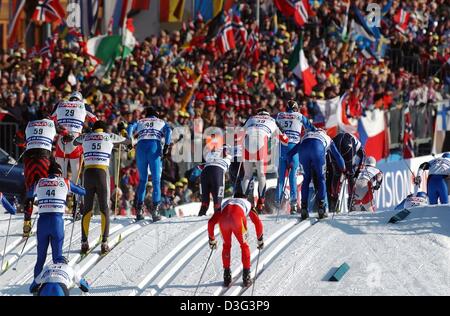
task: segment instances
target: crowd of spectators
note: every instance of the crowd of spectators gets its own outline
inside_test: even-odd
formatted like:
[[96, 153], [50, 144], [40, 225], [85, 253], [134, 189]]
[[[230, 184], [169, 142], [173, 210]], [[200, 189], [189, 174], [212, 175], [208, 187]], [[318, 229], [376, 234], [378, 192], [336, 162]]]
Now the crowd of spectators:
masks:
[[[319, 99], [329, 99], [350, 91], [348, 115], [356, 119], [373, 107], [388, 109], [405, 106], [420, 106], [448, 98], [449, 90], [450, 24], [448, 3], [444, 0], [395, 1], [382, 19], [381, 32], [390, 42], [385, 55], [379, 60], [366, 60], [350, 39], [343, 39], [339, 32], [346, 18], [346, 2], [338, 0], [325, 1], [315, 9], [316, 13], [301, 30], [289, 19], [285, 19], [268, 0], [261, 0], [260, 25], [256, 24], [255, 1], [239, 1], [241, 18], [249, 34], [259, 33], [259, 60], [246, 55], [242, 41], [237, 40], [237, 48], [223, 55], [218, 52], [213, 42], [197, 41], [206, 23], [199, 18], [184, 25], [183, 30], [170, 32], [162, 31], [157, 35], [150, 36], [138, 44], [131, 55], [123, 61], [118, 60], [113, 68], [102, 78], [97, 78], [91, 60], [84, 52], [82, 43], [59, 38], [50, 57], [32, 56], [23, 48], [0, 51], [0, 109], [3, 119], [17, 122], [22, 130], [28, 121], [44, 117], [50, 113], [55, 103], [74, 91], [81, 91], [94, 114], [100, 119], [105, 120], [115, 133], [120, 121], [131, 123], [140, 118], [145, 107], [158, 107], [167, 121], [173, 126], [187, 126], [200, 132], [210, 126], [238, 126], [258, 108], [265, 107], [273, 113], [285, 110], [287, 100], [293, 98], [299, 102], [302, 112], [316, 123], [324, 119], [315, 101]], [[166, 160], [165, 166], [172, 166], [163, 173], [163, 191], [165, 208], [197, 199], [196, 194], [187, 188], [185, 169], [178, 170], [175, 163]], [[288, 68], [289, 57], [301, 33], [303, 37], [303, 48], [318, 82], [310, 96], [305, 96], [302, 82]], [[120, 180], [121, 209], [131, 213], [133, 196], [139, 179], [132, 153], [123, 152]], [[397, 30], [393, 18], [401, 7], [411, 14], [407, 30], [404, 34]], [[354, 1], [364, 13], [367, 1]], [[151, 197], [151, 186], [146, 203]], [[389, 1], [376, 1], [383, 5]]]

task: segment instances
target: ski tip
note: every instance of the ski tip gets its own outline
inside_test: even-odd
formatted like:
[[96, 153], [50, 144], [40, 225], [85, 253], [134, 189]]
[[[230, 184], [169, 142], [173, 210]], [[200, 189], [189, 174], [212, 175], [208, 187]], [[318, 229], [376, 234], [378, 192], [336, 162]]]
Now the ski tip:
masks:
[[118, 242], [121, 242], [122, 240], [122, 234], [120, 234], [118, 240]]

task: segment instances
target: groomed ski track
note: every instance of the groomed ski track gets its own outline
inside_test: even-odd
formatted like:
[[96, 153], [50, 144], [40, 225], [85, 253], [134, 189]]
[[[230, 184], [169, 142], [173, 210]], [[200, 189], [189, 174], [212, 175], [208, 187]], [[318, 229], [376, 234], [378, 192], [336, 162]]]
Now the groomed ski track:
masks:
[[[314, 218], [298, 223], [297, 217], [282, 215], [276, 223], [274, 215], [261, 216], [264, 225], [265, 247], [260, 254], [255, 290], [256, 295], [450, 295], [450, 206], [415, 208], [410, 216], [398, 224], [386, 224], [394, 212], [341, 215], [319, 222]], [[149, 220], [136, 223], [131, 219], [123, 218], [111, 219], [110, 254], [100, 257], [98, 246], [77, 266], [91, 285], [91, 291], [88, 295], [177, 296], [193, 296], [210, 252], [206, 230], [208, 217], [168, 218], [154, 224]], [[233, 239], [232, 254], [233, 285], [229, 288], [222, 287], [222, 265], [221, 256], [222, 242], [217, 229], [218, 250], [214, 251], [197, 291], [197, 296], [251, 296], [252, 288], [242, 289], [242, 276], [241, 253], [237, 241]], [[16, 272], [11, 268], [0, 276], [0, 295], [28, 295], [28, 287], [31, 282], [36, 253], [35, 241], [20, 261]], [[248, 237], [252, 258], [252, 273], [254, 276], [258, 254], [253, 224], [248, 220]], [[80, 222], [76, 222], [70, 257], [71, 265], [77, 261], [80, 244]], [[350, 269], [340, 282], [327, 281], [336, 268], [345, 262], [349, 265]], [[95, 247], [100, 233], [100, 218], [96, 217], [92, 220], [90, 238], [91, 247]], [[0, 245], [2, 252], [9, 215], [1, 214], [0, 219]], [[9, 245], [21, 230], [21, 218], [14, 218]], [[71, 222], [66, 220], [65, 255], [70, 237]], [[6, 258], [21, 250], [22, 244], [11, 250]], [[72, 295], [82, 295], [78, 289], [72, 289]], [[34, 235], [29, 241], [35, 240]]]

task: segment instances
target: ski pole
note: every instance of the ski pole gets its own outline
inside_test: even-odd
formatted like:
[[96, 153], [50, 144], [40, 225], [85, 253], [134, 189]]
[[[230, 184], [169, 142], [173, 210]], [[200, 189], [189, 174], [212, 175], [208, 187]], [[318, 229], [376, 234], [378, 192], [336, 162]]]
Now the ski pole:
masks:
[[114, 216], [114, 220], [116, 220], [117, 211], [118, 203], [118, 195], [119, 181], [120, 175], [121, 157], [121, 150], [122, 146], [123, 145], [119, 144], [118, 157], [118, 164], [117, 168], [116, 177], [115, 199]]
[[1, 267], [0, 269], [3, 270], [4, 259], [5, 259], [7, 243], [9, 235], [11, 221], [12, 219], [12, 214], [10, 214], [10, 218], [9, 219], [7, 231], [5, 243], [4, 248], [3, 254], [2, 258]]
[[[69, 245], [67, 253], [67, 259], [69, 259], [73, 235], [76, 218], [77, 200], [75, 195], [74, 194], [73, 203], [73, 220], [72, 224], [71, 235], [69, 243]], [[82, 154], [81, 159], [81, 161], [77, 176], [75, 185], [76, 184], [77, 185], [79, 181], [81, 175], [81, 171], [83, 167], [84, 161], [84, 157]]]
[[251, 296], [253, 296], [254, 292], [255, 286], [258, 270], [259, 262], [261, 251], [261, 249], [258, 249], [257, 263], [256, 266], [254, 279], [253, 284]]
[[282, 191], [282, 197], [280, 197], [280, 206], [277, 211], [276, 222], [277, 224], [278, 222], [278, 220], [281, 207], [284, 195], [285, 190], [287, 186], [287, 182], [289, 174], [290, 168], [287, 168], [285, 174], [285, 178]]
[[345, 196], [344, 193], [345, 183], [346, 179], [344, 177], [344, 180], [340, 182], [341, 189], [338, 196], [338, 202], [335, 209], [335, 213], [334, 211], [332, 218], [333, 221], [334, 217], [338, 210], [340, 211], [341, 206], [342, 204], [342, 200], [343, 200]]
[[8, 171], [9, 172], [5, 173], [5, 177], [6, 175], [7, 177], [14, 168], [15, 167], [17, 166], [20, 159], [22, 158], [26, 151], [24, 151], [19, 157], [16, 161]]
[[239, 164], [238, 170], [236, 176], [236, 178], [234, 184], [234, 193], [238, 192], [237, 191], [237, 183], [239, 179], [240, 172], [242, 164], [242, 160]]
[[15, 264], [14, 268], [13, 269], [15, 272], [17, 269], [18, 263], [22, 257], [23, 252], [30, 237], [31, 233], [32, 230], [38, 218], [39, 214], [35, 217], [30, 231], [30, 235], [27, 237], [26, 238], [24, 245], [22, 248], [21, 252], [18, 259]]
[[197, 285], [196, 289], [194, 293], [194, 296], [196, 296], [197, 291], [199, 287], [201, 281], [205, 272], [209, 262], [212, 256], [214, 249], [211, 249], [210, 255], [209, 256], [207, 260], [204, 268]]

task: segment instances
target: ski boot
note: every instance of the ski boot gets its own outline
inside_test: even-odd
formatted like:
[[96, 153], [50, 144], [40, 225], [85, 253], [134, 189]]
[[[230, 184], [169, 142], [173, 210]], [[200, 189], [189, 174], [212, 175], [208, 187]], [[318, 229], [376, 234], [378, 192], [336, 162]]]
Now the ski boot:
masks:
[[328, 217], [328, 213], [327, 215], [325, 207], [325, 203], [324, 201], [320, 201], [319, 203], [318, 216], [319, 219], [323, 219]]
[[259, 198], [257, 204], [256, 209], [258, 214], [262, 214], [264, 209], [264, 205], [265, 199], [263, 198]]
[[229, 268], [225, 268], [227, 269], [224, 269], [224, 285], [225, 287], [229, 287], [232, 281], [232, 279], [231, 270]]
[[292, 202], [291, 205], [290, 214], [292, 215], [296, 215], [298, 213], [298, 209], [297, 202]]
[[81, 249], [80, 254], [82, 255], [86, 255], [89, 251], [90, 249], [88, 241], [82, 241], [81, 245]]
[[243, 269], [243, 283], [244, 287], [250, 287], [252, 284], [253, 283], [250, 276], [250, 269]]
[[107, 242], [102, 242], [101, 245], [101, 255], [105, 255], [109, 253], [110, 251], [110, 250], [109, 246]]
[[31, 221], [29, 221], [25, 220], [23, 226], [23, 237], [25, 238], [29, 238], [31, 234], [32, 226]]
[[202, 202], [201, 208], [198, 214], [199, 217], [203, 216], [207, 216], [206, 215], [209, 205], [203, 205], [203, 204]]
[[307, 210], [307, 205], [303, 203], [302, 204], [300, 213], [301, 215], [301, 219], [304, 220], [308, 219], [309, 217], [308, 208]]
[[140, 221], [145, 219], [145, 217], [143, 215], [143, 203], [141, 203], [136, 206], [136, 221]]
[[161, 216], [159, 211], [160, 209], [160, 204], [159, 204], [155, 206], [151, 214], [152, 218], [153, 223], [154, 222], [158, 222], [157, 221], [161, 220]]

